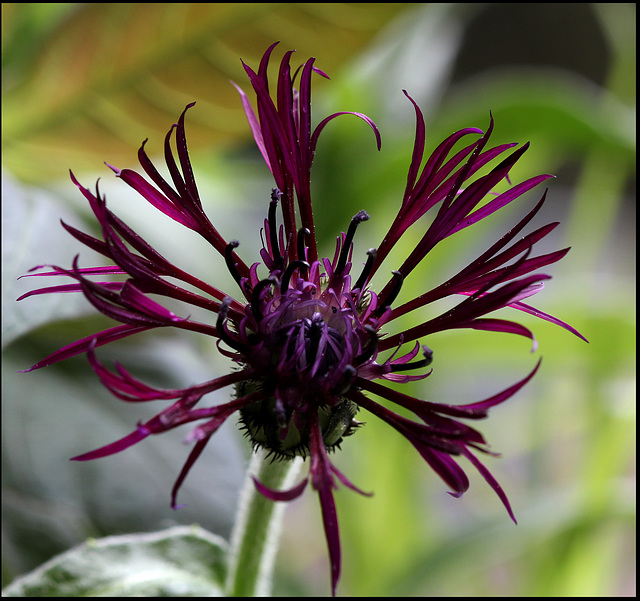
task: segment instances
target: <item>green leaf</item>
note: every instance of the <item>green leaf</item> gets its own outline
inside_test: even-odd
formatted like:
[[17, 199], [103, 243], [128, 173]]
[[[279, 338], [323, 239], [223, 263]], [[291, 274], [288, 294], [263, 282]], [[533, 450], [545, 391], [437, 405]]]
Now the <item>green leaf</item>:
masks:
[[134, 596], [162, 597], [167, 596], [221, 596], [226, 569], [227, 544], [223, 539], [196, 526], [187, 527], [181, 526], [158, 532], [106, 537], [102, 539], [90, 539], [85, 543], [55, 557], [32, 572], [16, 580], [3, 591], [3, 596], [45, 597]]
[[355, 52], [362, 48], [380, 28], [407, 5], [400, 3], [351, 4], [311, 3], [95, 3], [64, 5], [52, 16], [46, 4], [10, 4], [3, 13], [3, 160], [13, 174], [24, 180], [42, 181], [52, 177], [60, 178], [71, 166], [76, 172], [99, 165], [105, 160], [115, 165], [131, 162], [141, 141], [150, 136], [160, 142], [187, 102], [198, 101], [197, 126], [188, 134], [191, 149], [250, 136], [239, 98], [229, 79], [244, 84], [246, 77], [240, 59], [255, 67], [266, 48], [279, 39], [283, 50], [295, 48], [303, 61], [310, 55], [321, 57], [318, 66], [329, 74]]
[[80, 249], [78, 243], [60, 226], [60, 219], [77, 227], [81, 225], [80, 221], [52, 191], [22, 186], [8, 175], [3, 173], [2, 186], [2, 195], [5, 200], [2, 204], [2, 318], [2, 344], [3, 348], [18, 337], [37, 327], [54, 319], [70, 318], [95, 313], [93, 308], [82, 296], [70, 294], [38, 295], [16, 303], [18, 297], [30, 290], [61, 284], [59, 277], [17, 279], [39, 263], [56, 264], [69, 267], [74, 256]]

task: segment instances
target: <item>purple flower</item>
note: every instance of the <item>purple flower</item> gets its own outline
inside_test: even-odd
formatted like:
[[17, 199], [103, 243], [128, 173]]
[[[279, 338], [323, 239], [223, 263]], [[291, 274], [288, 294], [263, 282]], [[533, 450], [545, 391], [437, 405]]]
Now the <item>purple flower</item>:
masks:
[[[375, 124], [364, 114], [339, 112], [328, 116], [312, 129], [310, 92], [313, 73], [326, 77], [309, 58], [292, 76], [288, 51], [281, 61], [275, 93], [271, 94], [266, 69], [275, 44], [266, 51], [256, 72], [243, 63], [257, 100], [255, 110], [246, 94], [238, 88], [254, 139], [275, 180], [264, 223], [260, 261], [248, 264], [237, 253], [239, 242], [223, 238], [204, 213], [190, 162], [184, 124], [186, 109], [165, 137], [165, 159], [172, 183], [163, 178], [145, 153], [144, 142], [137, 155], [146, 176], [129, 169], [110, 169], [162, 213], [205, 238], [222, 257], [238, 288], [227, 293], [174, 265], [107, 208], [97, 184], [95, 194], [70, 177], [88, 201], [100, 225], [101, 238], [62, 224], [75, 239], [110, 260], [110, 266], [80, 268], [77, 257], [69, 269], [51, 265], [41, 276], [69, 276], [71, 283], [37, 289], [20, 298], [43, 293], [80, 292], [101, 312], [120, 324], [69, 344], [29, 368], [38, 369], [83, 352], [105, 387], [120, 399], [133, 402], [165, 399], [169, 406], [122, 439], [74, 458], [82, 462], [120, 452], [145, 438], [198, 420], [188, 437], [194, 445], [172, 489], [172, 506], [187, 474], [221, 424], [235, 412], [254, 447], [261, 447], [277, 458], [309, 457], [309, 476], [289, 491], [276, 491], [255, 480], [258, 491], [276, 502], [300, 496], [309, 481], [319, 496], [330, 557], [334, 595], [341, 571], [339, 532], [333, 492], [339, 482], [361, 493], [330, 461], [329, 454], [362, 425], [355, 418], [361, 409], [380, 418], [406, 437], [457, 498], [467, 490], [470, 481], [455, 459], [463, 455], [473, 464], [499, 497], [515, 522], [506, 494], [475, 453], [489, 453], [482, 434], [462, 421], [486, 418], [490, 408], [507, 400], [532, 378], [541, 362], [524, 379], [488, 398], [465, 406], [427, 402], [385, 387], [384, 381], [405, 382], [429, 377], [434, 352], [418, 342], [439, 331], [462, 328], [512, 333], [534, 340], [532, 332], [518, 322], [488, 316], [504, 306], [540, 317], [583, 337], [567, 324], [525, 303], [550, 276], [536, 271], [561, 259], [569, 249], [534, 256], [533, 247], [559, 224], [552, 223], [523, 236], [519, 235], [543, 206], [546, 194], [514, 227], [446, 282], [400, 303], [402, 283], [439, 242], [494, 213], [550, 177], [543, 174], [511, 186], [505, 193], [493, 194], [495, 187], [505, 179], [528, 145], [508, 153], [514, 144], [488, 146], [494, 119], [485, 133], [473, 127], [457, 131], [444, 140], [423, 164], [425, 128], [422, 111], [405, 91], [417, 115], [415, 141], [404, 194], [396, 217], [379, 247], [354, 260], [353, 243], [357, 228], [370, 217], [364, 210], [355, 215], [344, 233], [339, 233], [332, 259], [318, 256], [310, 192], [310, 174], [318, 137], [329, 121], [342, 114], [356, 115], [370, 126], [380, 149], [380, 135]], [[139, 380], [118, 363], [112, 372], [98, 360], [95, 348], [144, 331], [164, 327], [180, 328], [216, 338], [220, 352], [235, 366], [229, 373], [185, 389], [158, 389]], [[394, 265], [386, 285], [376, 293], [369, 284], [403, 234], [430, 210], [433, 220], [402, 265]], [[213, 313], [204, 323], [168, 310], [158, 299], [166, 296]], [[206, 393], [235, 386], [235, 400], [211, 408], [199, 404]], [[446, 296], [461, 300], [444, 313], [417, 311]], [[417, 421], [400, 416], [373, 400], [376, 395], [415, 414]], [[415, 325], [405, 330], [397, 327], [397, 317], [415, 311]], [[501, 157], [486, 175], [475, 177], [478, 171]], [[462, 140], [467, 145], [453, 153], [454, 146]]]

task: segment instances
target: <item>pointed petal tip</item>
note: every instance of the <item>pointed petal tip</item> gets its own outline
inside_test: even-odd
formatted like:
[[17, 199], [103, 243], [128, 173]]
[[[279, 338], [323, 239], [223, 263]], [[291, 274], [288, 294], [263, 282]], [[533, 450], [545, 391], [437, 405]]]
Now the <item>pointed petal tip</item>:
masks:
[[86, 461], [90, 459], [85, 457], [85, 456], [89, 454], [88, 453], [84, 454], [72, 457], [68, 460], [73, 461]]
[[79, 182], [75, 176], [75, 175], [71, 169], [69, 169], [70, 178], [73, 184], [80, 188], [82, 188], [81, 184]]
[[[123, 170], [121, 170], [111, 165], [106, 162], [103, 163], [115, 173], [118, 178]], [[143, 147], [146, 142], [146, 139], [143, 143]]]

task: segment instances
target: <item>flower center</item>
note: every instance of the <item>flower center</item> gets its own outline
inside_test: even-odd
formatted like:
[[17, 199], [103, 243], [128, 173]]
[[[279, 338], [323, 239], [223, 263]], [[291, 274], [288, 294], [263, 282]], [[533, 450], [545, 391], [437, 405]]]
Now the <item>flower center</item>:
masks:
[[260, 375], [259, 379], [238, 386], [237, 395], [243, 396], [256, 390], [264, 390], [268, 397], [241, 410], [241, 422], [254, 445], [261, 446], [284, 458], [300, 455], [305, 456], [309, 448], [309, 416], [311, 412], [317, 413], [325, 445], [329, 450], [336, 446], [359, 425], [354, 418], [358, 408], [355, 404], [341, 396], [351, 386], [355, 373], [354, 360], [361, 348], [361, 337], [355, 324], [357, 320], [347, 302], [341, 302], [335, 293], [322, 286], [321, 277], [317, 275], [310, 282], [298, 273], [292, 281], [286, 281], [288, 288], [282, 290], [282, 279], [275, 278], [254, 288], [254, 296], [246, 317], [238, 326], [240, 337], [253, 342], [244, 354], [245, 361]]

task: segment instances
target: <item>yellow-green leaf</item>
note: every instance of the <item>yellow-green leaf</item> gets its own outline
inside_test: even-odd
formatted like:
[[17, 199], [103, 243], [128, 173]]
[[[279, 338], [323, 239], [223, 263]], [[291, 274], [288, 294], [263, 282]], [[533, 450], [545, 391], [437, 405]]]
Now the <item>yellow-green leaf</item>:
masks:
[[3, 4], [3, 153], [5, 166], [20, 179], [38, 182], [66, 177], [67, 169], [94, 169], [104, 161], [117, 164], [131, 164], [135, 149], [146, 137], [158, 138], [158, 149], [163, 136], [188, 102], [198, 101], [198, 108], [189, 115], [193, 125], [189, 133], [190, 148], [227, 142], [248, 133], [238, 96], [228, 80], [246, 81], [240, 58], [255, 66], [268, 46], [279, 39], [283, 49], [295, 48], [303, 61], [310, 56], [319, 56], [318, 66], [329, 74], [371, 39], [374, 34], [407, 5], [399, 3], [162, 3], [60, 4], [54, 10], [45, 4]]

